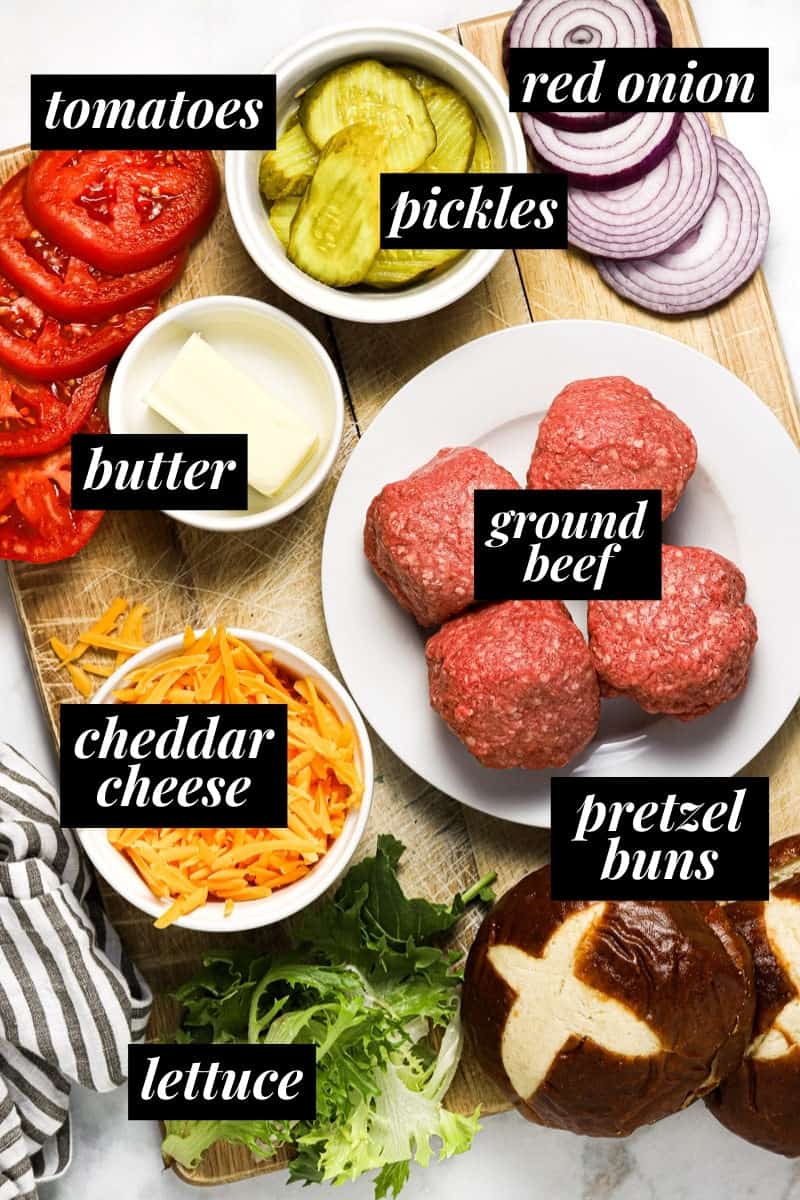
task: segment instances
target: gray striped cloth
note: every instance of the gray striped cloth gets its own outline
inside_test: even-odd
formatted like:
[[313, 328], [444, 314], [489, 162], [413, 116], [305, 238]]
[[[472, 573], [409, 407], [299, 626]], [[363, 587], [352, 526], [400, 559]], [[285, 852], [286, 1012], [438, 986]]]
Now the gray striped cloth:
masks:
[[67, 1167], [70, 1151], [68, 1100], [72, 1080], [101, 1093], [118, 1085], [126, 1079], [128, 1042], [143, 1038], [151, 1006], [150, 990], [129, 960], [99, 904], [88, 895], [93, 880], [73, 833], [60, 827], [56, 794], [44, 777], [14, 750], [0, 742], [0, 1200], [30, 1200], [36, 1196], [36, 1182], [50, 1179]]

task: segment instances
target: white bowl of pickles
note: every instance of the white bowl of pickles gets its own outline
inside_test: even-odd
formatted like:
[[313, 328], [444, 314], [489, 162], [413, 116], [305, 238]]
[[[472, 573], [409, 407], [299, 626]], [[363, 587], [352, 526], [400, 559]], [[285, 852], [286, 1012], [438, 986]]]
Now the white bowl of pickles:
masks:
[[273, 151], [231, 151], [226, 154], [226, 190], [234, 224], [249, 254], [271, 280], [301, 303], [330, 316], [361, 322], [386, 323], [421, 317], [449, 305], [475, 287], [496, 265], [502, 250], [381, 250], [379, 244], [379, 179], [381, 171], [460, 172], [526, 172], [528, 160], [517, 116], [508, 112], [508, 96], [479, 60], [450, 38], [421, 26], [378, 22], [341, 25], [320, 32], [279, 55], [264, 70], [277, 76], [277, 145]]

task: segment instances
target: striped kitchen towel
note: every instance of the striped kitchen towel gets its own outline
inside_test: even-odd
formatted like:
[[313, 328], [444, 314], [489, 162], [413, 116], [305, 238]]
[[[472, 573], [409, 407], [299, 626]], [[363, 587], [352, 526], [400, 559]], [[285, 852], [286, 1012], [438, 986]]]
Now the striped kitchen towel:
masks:
[[63, 1171], [69, 1159], [68, 1099], [72, 1080], [97, 1091], [110, 1090], [126, 1079], [128, 1042], [143, 1038], [151, 1005], [149, 988], [123, 952], [119, 939], [98, 903], [88, 895], [93, 879], [72, 832], [60, 828], [56, 794], [44, 777], [14, 750], [0, 742], [0, 1200], [27, 1200], [36, 1196], [36, 1184]]

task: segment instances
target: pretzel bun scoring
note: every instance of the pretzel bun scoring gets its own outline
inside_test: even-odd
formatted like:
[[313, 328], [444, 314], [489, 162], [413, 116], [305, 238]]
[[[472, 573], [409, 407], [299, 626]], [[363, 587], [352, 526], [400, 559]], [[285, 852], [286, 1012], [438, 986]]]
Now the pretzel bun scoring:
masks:
[[552, 902], [549, 867], [528, 876], [502, 898], [482, 924], [468, 958], [461, 1009], [476, 1052], [487, 1069], [510, 1091], [521, 1113], [533, 1122], [590, 1136], [623, 1136], [682, 1108], [718, 1085], [723, 1074], [737, 1068], [750, 1033], [753, 1011], [752, 967], [746, 946], [726, 919], [689, 902]]
[[773, 845], [770, 854], [771, 895], [768, 902], [737, 902], [726, 906], [726, 912], [751, 949], [755, 969], [756, 1011], [753, 1035], [740, 1068], [706, 1099], [710, 1111], [733, 1132], [763, 1148], [792, 1157], [800, 1157], [800, 836], [792, 836]]

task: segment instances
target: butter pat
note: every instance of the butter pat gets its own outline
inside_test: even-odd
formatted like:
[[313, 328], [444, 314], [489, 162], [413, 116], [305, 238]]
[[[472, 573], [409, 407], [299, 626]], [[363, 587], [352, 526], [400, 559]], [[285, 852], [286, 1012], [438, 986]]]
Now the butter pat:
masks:
[[213, 434], [245, 433], [248, 437], [248, 481], [250, 486], [270, 498], [287, 486], [308, 461], [317, 446], [318, 436], [308, 423], [269, 394], [265, 389], [194, 333], [185, 343], [173, 361], [156, 382], [147, 397], [148, 406], [185, 434]]

